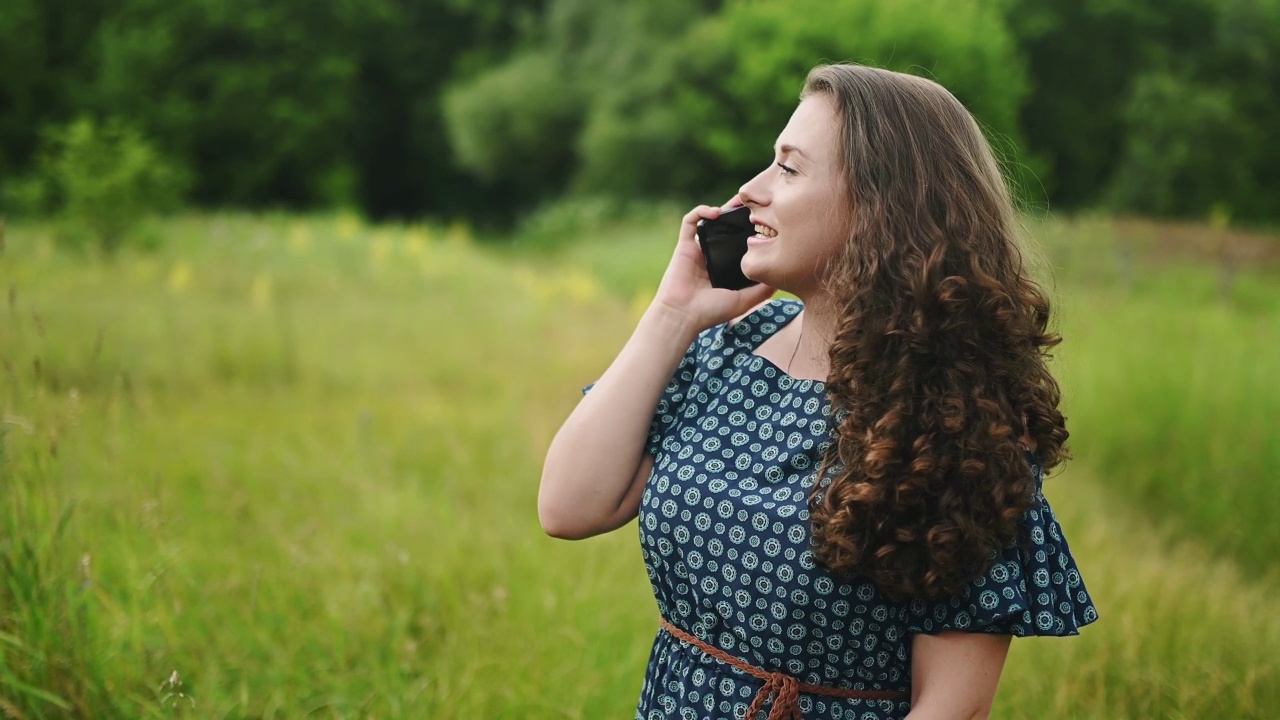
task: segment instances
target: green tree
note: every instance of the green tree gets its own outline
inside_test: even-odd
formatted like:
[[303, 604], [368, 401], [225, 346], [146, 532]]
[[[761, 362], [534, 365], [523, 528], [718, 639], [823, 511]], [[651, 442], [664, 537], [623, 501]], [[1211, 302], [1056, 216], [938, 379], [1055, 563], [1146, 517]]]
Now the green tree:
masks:
[[[722, 12], [702, 22], [652, 63], [630, 92], [607, 98], [597, 110], [583, 137], [583, 178], [586, 183], [625, 192], [661, 193], [675, 191], [687, 197], [719, 197], [731, 192], [769, 161], [774, 139], [795, 106], [804, 76], [818, 62], [855, 61], [931, 77], [946, 86], [976, 115], [1003, 154], [1020, 187], [1030, 194], [1036, 186], [1023, 175], [1034, 172], [1034, 161], [1016, 154], [1020, 134], [1016, 115], [1028, 83], [1000, 15], [983, 2], [841, 0], [835, 3], [812, 0], [729, 2]], [[612, 172], [618, 166], [633, 168], [631, 173]]]
[[1242, 122], [1228, 90], [1207, 86], [1164, 73], [1150, 73], [1137, 78], [1123, 116], [1127, 132], [1108, 199], [1114, 208], [1154, 215], [1206, 217], [1212, 208], [1229, 207], [1252, 196], [1250, 165], [1244, 161], [1257, 139], [1246, 123]]
[[0, 4], [0, 179], [29, 172], [41, 125], [65, 123], [77, 116], [123, 117], [193, 171], [192, 199], [203, 205], [314, 207], [355, 202], [374, 216], [448, 214], [487, 205], [482, 188], [455, 167], [445, 138], [439, 96], [448, 78], [503, 60], [511, 40], [541, 0], [374, 0], [317, 4], [293, 0], [194, 0], [178, 3], [141, 0], [14, 0]]
[[450, 137], [464, 167], [491, 182], [501, 177], [524, 184], [514, 190], [526, 204], [563, 184], [579, 193], [604, 193], [628, 197], [710, 198], [728, 194], [765, 162], [774, 138], [793, 108], [805, 73], [820, 61], [855, 60], [934, 77], [956, 93], [983, 122], [1025, 188], [1034, 188], [1034, 161], [1020, 155], [1017, 113], [1028, 84], [999, 10], [981, 1], [905, 0], [891, 4], [864, 0], [811, 0], [708, 3], [690, 11], [675, 2], [601, 4], [575, 0], [555, 0], [539, 25], [541, 39], [506, 65], [459, 85], [450, 95]]
[[494, 216], [494, 209], [505, 206], [507, 199], [505, 189], [485, 184], [459, 167], [446, 130], [442, 98], [447, 85], [456, 79], [474, 77], [512, 55], [522, 33], [530, 30], [544, 0], [376, 0], [359, 5], [361, 19], [351, 27], [358, 49], [358, 69], [352, 94], [353, 117], [349, 136], [356, 175], [358, 204], [374, 217], [423, 215], [468, 216], [483, 220]]
[[66, 123], [82, 110], [82, 92], [93, 76], [95, 65], [91, 50], [102, 19], [114, 10], [118, 0], [5, 0], [0, 5], [0, 188], [29, 171], [40, 140], [40, 128], [46, 123]]
[[40, 188], [50, 210], [62, 221], [62, 238], [71, 242], [88, 240], [110, 257], [128, 240], [139, 224], [151, 214], [174, 209], [180, 204], [186, 182], [186, 175], [163, 158], [153, 145], [134, 128], [119, 120], [99, 123], [83, 118], [67, 125], [46, 128], [33, 182]]
[[444, 105], [454, 155], [460, 165], [471, 172], [485, 184], [524, 204], [549, 199], [561, 193], [573, 168], [574, 142], [584, 113], [581, 88], [561, 59], [553, 54], [535, 51], [526, 53], [481, 75], [466, 85], [446, 94]]
[[[651, 121], [651, 115], [630, 112], [636, 100], [673, 80], [672, 67], [666, 62], [680, 37], [721, 5], [714, 1], [641, 0], [601, 3], [590, 0], [551, 0], [537, 22], [527, 30], [518, 52], [504, 64], [456, 81], [446, 100], [450, 143], [460, 164], [518, 212], [567, 190], [586, 193], [630, 191], [651, 185], [641, 178], [672, 156], [672, 144], [683, 140], [683, 128]], [[606, 182], [596, 183], [591, 173], [583, 173], [584, 163], [605, 167]], [[620, 112], [629, 116], [621, 122], [615, 122]], [[648, 123], [638, 134], [637, 123]]]
[[252, 206], [270, 203], [304, 207], [338, 199], [326, 196], [336, 176], [350, 171], [344, 133], [351, 112], [347, 94], [356, 72], [352, 49], [342, 36], [345, 4], [317, 4], [285, 0], [192, 0], [180, 4], [153, 0], [129, 0], [126, 8], [103, 24], [98, 37], [102, 61], [91, 103], [102, 116], [123, 111], [168, 149], [197, 169], [192, 198], [201, 203]]

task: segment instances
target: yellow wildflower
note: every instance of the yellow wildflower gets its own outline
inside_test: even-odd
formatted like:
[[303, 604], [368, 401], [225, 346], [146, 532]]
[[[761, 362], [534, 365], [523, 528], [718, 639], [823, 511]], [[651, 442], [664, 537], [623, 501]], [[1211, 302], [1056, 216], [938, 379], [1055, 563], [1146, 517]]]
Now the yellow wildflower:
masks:
[[601, 295], [601, 289], [593, 275], [575, 268], [565, 273], [562, 280], [562, 286], [567, 296], [573, 301], [586, 304], [596, 299]]
[[634, 318], [638, 322], [648, 308], [652, 301], [653, 293], [644, 289], [638, 289], [633, 296], [630, 307], [631, 313]]
[[252, 304], [258, 308], [263, 308], [267, 306], [271, 303], [273, 294], [273, 285], [271, 277], [265, 273], [260, 273], [256, 275], [252, 284], [251, 296]]
[[311, 240], [311, 233], [310, 228], [306, 225], [300, 224], [296, 224], [291, 227], [289, 235], [289, 245], [292, 252], [297, 255], [305, 255], [309, 247]]
[[409, 231], [405, 240], [405, 253], [411, 257], [418, 258], [422, 257], [426, 254], [427, 246], [430, 241], [428, 233], [423, 229], [416, 229]]
[[339, 239], [344, 242], [349, 242], [355, 238], [359, 233], [361, 229], [361, 223], [359, 218], [352, 213], [344, 213], [339, 217], [337, 227]]
[[170, 291], [176, 294], [182, 292], [190, 285], [191, 277], [191, 268], [184, 262], [179, 262], [174, 265], [169, 275], [168, 284]]

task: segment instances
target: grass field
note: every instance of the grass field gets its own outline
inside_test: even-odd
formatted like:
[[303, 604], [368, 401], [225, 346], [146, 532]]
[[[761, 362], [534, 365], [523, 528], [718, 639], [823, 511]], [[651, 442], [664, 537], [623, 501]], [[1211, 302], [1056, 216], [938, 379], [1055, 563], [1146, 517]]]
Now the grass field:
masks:
[[[553, 541], [537, 528], [535, 501], [543, 451], [564, 416], [624, 341], [669, 255], [665, 229], [634, 222], [554, 255], [484, 250], [458, 228], [366, 227], [353, 218], [228, 217], [174, 220], [164, 250], [98, 263], [57, 251], [43, 226], [11, 227], [0, 263], [0, 429], [0, 717], [419, 718], [630, 718], [657, 620], [632, 526], [582, 544]], [[1077, 639], [1017, 640], [996, 704], [998, 718], [1280, 718], [1280, 582], [1277, 571], [1280, 458], [1270, 428], [1280, 413], [1280, 282], [1272, 270], [1207, 262], [1197, 239], [1168, 254], [1140, 237], [1159, 228], [1089, 220], [1032, 227], [1055, 274], [1065, 342], [1059, 354], [1076, 460], [1047, 487], [1102, 616]], [[1231, 246], [1265, 248], [1270, 239], [1245, 238]]]

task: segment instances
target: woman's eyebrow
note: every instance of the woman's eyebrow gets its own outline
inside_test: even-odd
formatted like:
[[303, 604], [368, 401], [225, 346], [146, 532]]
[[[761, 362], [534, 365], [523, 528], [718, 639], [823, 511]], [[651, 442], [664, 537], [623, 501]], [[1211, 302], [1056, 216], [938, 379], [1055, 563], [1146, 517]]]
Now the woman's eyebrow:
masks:
[[777, 151], [781, 154], [794, 154], [800, 156], [801, 158], [808, 159], [808, 157], [804, 152], [804, 151], [797, 147], [789, 144], [783, 144], [777, 147]]

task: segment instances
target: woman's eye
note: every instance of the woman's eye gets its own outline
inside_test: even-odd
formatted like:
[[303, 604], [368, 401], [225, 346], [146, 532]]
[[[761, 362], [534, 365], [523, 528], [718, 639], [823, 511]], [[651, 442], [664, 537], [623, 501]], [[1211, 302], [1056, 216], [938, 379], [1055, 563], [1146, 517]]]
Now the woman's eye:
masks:
[[798, 174], [796, 170], [787, 166], [780, 162], [777, 162], [776, 165], [783, 171], [784, 175], [791, 176]]

